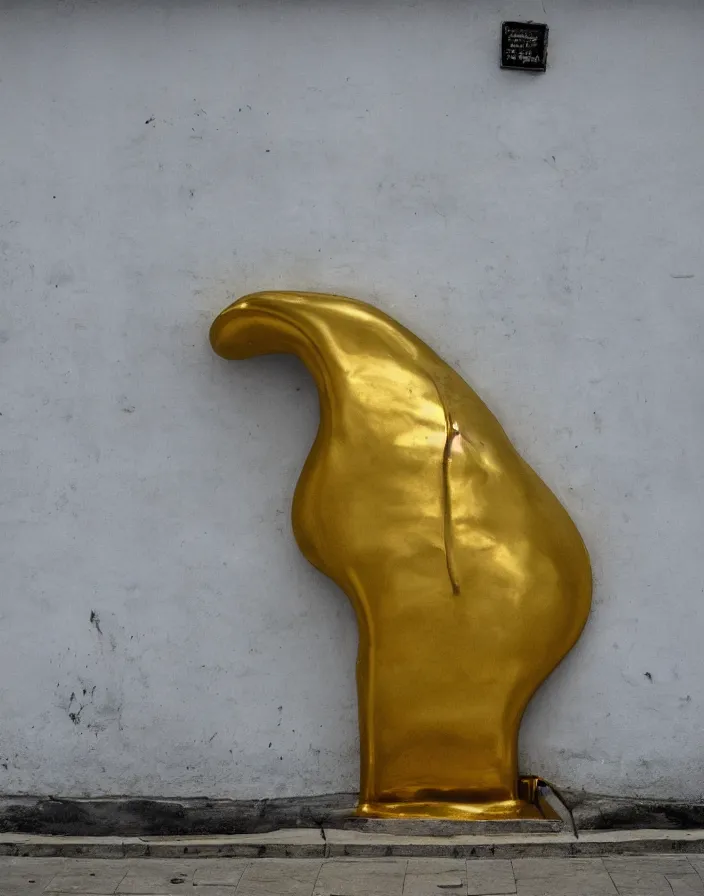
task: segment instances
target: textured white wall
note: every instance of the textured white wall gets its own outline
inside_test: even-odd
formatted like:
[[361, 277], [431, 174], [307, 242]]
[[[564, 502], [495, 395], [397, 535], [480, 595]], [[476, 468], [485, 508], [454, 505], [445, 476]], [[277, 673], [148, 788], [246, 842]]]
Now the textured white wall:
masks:
[[703, 381], [704, 79], [700, 53], [704, 6], [698, 2], [567, 2], [523, 3], [523, 10], [551, 25], [550, 70], [540, 77], [500, 71], [497, 62], [498, 24], [521, 3], [307, 1], [284, 3], [6, 2], [0, 18], [0, 371], [0, 792], [258, 797], [353, 790], [357, 781], [354, 617], [344, 597], [297, 554], [288, 523], [292, 491], [317, 425], [317, 396], [302, 367], [287, 357], [228, 364], [212, 355], [205, 339], [211, 319], [234, 296], [267, 286], [328, 290], [368, 299], [401, 319], [459, 369], [497, 413], [519, 448], [570, 509], [591, 549], [596, 580], [593, 616], [581, 643], [533, 701], [522, 732], [523, 767], [563, 785], [616, 794], [702, 798], [702, 682]]

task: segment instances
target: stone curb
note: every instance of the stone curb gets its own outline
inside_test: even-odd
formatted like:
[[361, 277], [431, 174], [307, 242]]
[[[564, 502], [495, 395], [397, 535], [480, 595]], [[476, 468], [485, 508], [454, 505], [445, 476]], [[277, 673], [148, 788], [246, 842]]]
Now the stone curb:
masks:
[[162, 837], [146, 838], [37, 836], [18, 834], [0, 834], [0, 855], [21, 857], [112, 858], [306, 858], [355, 857], [359, 858], [404, 857], [483, 858], [565, 857], [619, 855], [704, 853], [704, 831], [663, 831], [651, 830], [629, 831], [590, 831], [575, 837], [571, 834], [522, 834], [494, 836], [469, 835], [445, 837], [418, 837], [368, 834], [338, 830], [294, 829], [259, 835], [254, 834], [192, 838]]

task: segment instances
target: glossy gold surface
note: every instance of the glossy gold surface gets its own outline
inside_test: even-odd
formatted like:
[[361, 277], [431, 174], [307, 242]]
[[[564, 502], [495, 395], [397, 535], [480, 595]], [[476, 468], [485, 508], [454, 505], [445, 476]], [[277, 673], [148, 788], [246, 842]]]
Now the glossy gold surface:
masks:
[[359, 624], [358, 685], [361, 760], [360, 815], [485, 819], [541, 816], [528, 782], [518, 782], [517, 739], [521, 717], [532, 694], [575, 643], [587, 619], [592, 595], [589, 558], [579, 533], [561, 504], [515, 450], [499, 423], [473, 390], [419, 338], [379, 310], [350, 298], [310, 293], [266, 292], [246, 296], [223, 311], [211, 326], [211, 344], [218, 354], [232, 360], [279, 351], [300, 356], [316, 381], [320, 398], [320, 427], [297, 486], [293, 506], [293, 529], [300, 549], [311, 563], [339, 584], [353, 603]]

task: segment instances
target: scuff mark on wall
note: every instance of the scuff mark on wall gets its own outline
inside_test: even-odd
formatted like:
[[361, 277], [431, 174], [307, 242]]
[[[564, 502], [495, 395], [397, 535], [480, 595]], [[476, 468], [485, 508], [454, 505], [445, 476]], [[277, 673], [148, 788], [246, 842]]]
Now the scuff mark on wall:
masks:
[[100, 625], [100, 619], [97, 613], [93, 610], [91, 610], [90, 617], [90, 621], [91, 625], [93, 625], [97, 632], [101, 635], [103, 634]]

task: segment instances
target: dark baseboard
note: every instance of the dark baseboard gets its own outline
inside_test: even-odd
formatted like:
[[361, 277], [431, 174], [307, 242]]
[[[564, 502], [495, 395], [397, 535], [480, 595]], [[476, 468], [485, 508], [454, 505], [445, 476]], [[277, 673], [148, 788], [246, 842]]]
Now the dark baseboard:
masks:
[[357, 802], [357, 794], [333, 794], [321, 796], [258, 800], [166, 799], [128, 797], [77, 799], [46, 797], [0, 797], [0, 832], [11, 832], [73, 836], [188, 836], [193, 835], [262, 833], [283, 828], [337, 826], [350, 815]]
[[[0, 832], [72, 836], [117, 836], [121, 837], [256, 834], [288, 828], [359, 828], [361, 819], [355, 819], [352, 814], [357, 802], [357, 794], [344, 793], [318, 796], [256, 800], [172, 799], [121, 797], [82, 799], [18, 796], [0, 797]], [[558, 794], [571, 812], [577, 830], [660, 829], [688, 829], [704, 827], [704, 804], [692, 802], [647, 800], [602, 796], [566, 790]]]
[[691, 801], [678, 801], [614, 797], [567, 790], [560, 792], [560, 796], [571, 813], [577, 830], [662, 829], [692, 829], [704, 827], [704, 804]]

